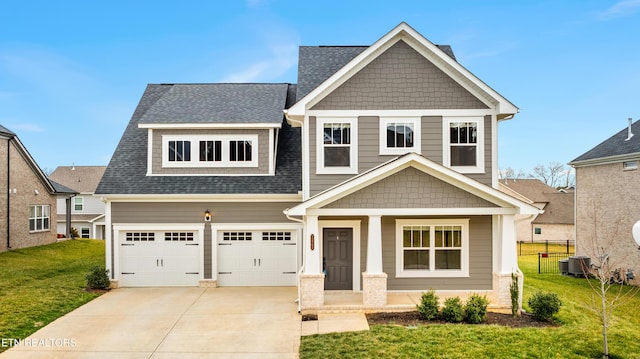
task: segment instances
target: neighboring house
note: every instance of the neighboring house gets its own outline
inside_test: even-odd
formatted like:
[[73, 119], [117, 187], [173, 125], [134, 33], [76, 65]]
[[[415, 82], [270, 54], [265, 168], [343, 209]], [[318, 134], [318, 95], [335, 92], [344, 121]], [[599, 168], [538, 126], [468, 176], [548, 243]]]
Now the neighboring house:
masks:
[[48, 179], [21, 142], [15, 133], [0, 125], [0, 252], [15, 249], [42, 245], [56, 242], [56, 233], [53, 227], [57, 220], [56, 209], [56, 201], [57, 195], [72, 195], [73, 191]]
[[325, 291], [344, 290], [362, 293], [362, 307], [381, 308], [387, 304], [387, 293], [434, 290], [444, 294], [487, 293], [492, 306], [510, 308], [511, 273], [518, 271], [514, 216], [540, 213], [536, 207], [498, 191], [497, 128], [500, 121], [511, 119], [519, 109], [458, 63], [449, 46], [436, 46], [403, 22], [370, 46], [300, 46], [297, 84], [164, 84], [147, 86], [95, 193], [106, 199], [107, 266], [114, 286], [293, 286], [299, 284], [301, 311], [323, 308]]
[[503, 192], [533, 205], [545, 212], [535, 215], [517, 215], [515, 220], [518, 241], [529, 242], [539, 241], [560, 242], [566, 243], [567, 240], [574, 240], [575, 233], [574, 218], [574, 190], [557, 190], [536, 179], [500, 179], [498, 188]]
[[85, 238], [104, 239], [104, 232], [105, 224], [104, 220], [105, 206], [104, 202], [99, 198], [93, 196], [94, 193], [107, 166], [59, 166], [50, 174], [49, 178], [79, 193], [72, 198], [60, 196], [57, 203], [57, 211], [58, 215], [57, 230], [58, 234], [64, 234], [69, 237], [65, 216], [69, 208], [71, 215], [71, 227], [76, 229], [80, 238]]
[[632, 236], [632, 227], [640, 218], [640, 171], [638, 167], [640, 160], [640, 120], [632, 124], [630, 118], [629, 126], [599, 144], [569, 163], [576, 170], [576, 254], [592, 257], [608, 254], [610, 262], [621, 268], [634, 270], [637, 278], [640, 273], [640, 251]]

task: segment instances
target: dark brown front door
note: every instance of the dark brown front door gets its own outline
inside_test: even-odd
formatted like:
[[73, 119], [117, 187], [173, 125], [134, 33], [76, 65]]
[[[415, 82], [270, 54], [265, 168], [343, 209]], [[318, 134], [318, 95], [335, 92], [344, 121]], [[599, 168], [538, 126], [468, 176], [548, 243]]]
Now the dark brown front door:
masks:
[[325, 290], [353, 290], [353, 284], [352, 265], [353, 251], [352, 228], [325, 228], [323, 231], [323, 267], [326, 273], [325, 282]]

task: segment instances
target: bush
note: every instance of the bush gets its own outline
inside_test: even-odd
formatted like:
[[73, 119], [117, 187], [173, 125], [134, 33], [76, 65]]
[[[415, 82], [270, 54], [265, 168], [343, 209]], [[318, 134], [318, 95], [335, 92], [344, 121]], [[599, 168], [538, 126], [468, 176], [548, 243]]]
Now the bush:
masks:
[[417, 310], [421, 319], [426, 320], [432, 320], [437, 318], [439, 309], [439, 300], [436, 295], [434, 290], [430, 290], [430, 292], [422, 293], [420, 305], [417, 305]]
[[109, 270], [107, 270], [103, 267], [97, 266], [93, 266], [91, 272], [86, 276], [87, 282], [87, 286], [91, 289], [109, 289], [110, 282], [108, 274]]
[[459, 323], [463, 321], [463, 305], [459, 297], [449, 298], [445, 300], [443, 308], [441, 314], [442, 317], [445, 321], [455, 323]]
[[465, 319], [468, 323], [475, 324], [483, 323], [486, 319], [487, 307], [489, 303], [488, 299], [484, 296], [480, 296], [477, 294], [472, 294], [468, 299], [466, 304], [464, 308], [464, 315]]
[[539, 320], [546, 320], [550, 318], [559, 311], [560, 307], [562, 304], [556, 293], [548, 293], [536, 292], [528, 301], [529, 306], [532, 312], [533, 317]]
[[77, 229], [73, 227], [71, 227], [70, 230], [70, 235], [72, 239], [78, 238], [79, 236]]

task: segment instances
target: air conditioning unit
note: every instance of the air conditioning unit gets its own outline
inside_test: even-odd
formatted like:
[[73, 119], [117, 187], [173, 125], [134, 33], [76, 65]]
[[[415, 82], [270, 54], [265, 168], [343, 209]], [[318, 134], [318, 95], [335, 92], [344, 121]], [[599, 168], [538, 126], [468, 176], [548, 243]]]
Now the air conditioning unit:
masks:
[[563, 275], [565, 275], [569, 273], [569, 260], [567, 259], [563, 259], [565, 260], [559, 260], [558, 262], [559, 268], [559, 272]]
[[568, 274], [578, 277], [585, 277], [585, 272], [589, 272], [588, 271], [591, 265], [589, 257], [585, 256], [573, 256], [569, 257], [568, 264]]

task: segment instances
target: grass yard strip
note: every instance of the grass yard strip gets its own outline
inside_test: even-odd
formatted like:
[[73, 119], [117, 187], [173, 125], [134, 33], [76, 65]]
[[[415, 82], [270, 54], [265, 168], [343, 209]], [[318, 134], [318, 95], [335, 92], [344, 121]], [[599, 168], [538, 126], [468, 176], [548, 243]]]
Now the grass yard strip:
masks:
[[[36, 331], [41, 327], [95, 298], [100, 294], [85, 292], [86, 276], [94, 265], [104, 266], [104, 241], [94, 240], [71, 240], [58, 243], [30, 248], [14, 250], [0, 254], [0, 334], [0, 338], [15, 339], [23, 339]], [[0, 352], [9, 348], [0, 346]]]
[[[405, 327], [394, 325], [372, 325], [369, 332], [327, 334], [301, 337], [300, 358], [370, 358], [375, 357], [386, 358], [601, 358], [602, 343], [601, 324], [590, 303], [597, 297], [585, 279], [576, 278], [554, 274], [537, 274], [537, 255], [519, 257], [520, 267], [525, 275], [523, 298], [524, 308], [528, 309], [527, 299], [538, 291], [557, 293], [564, 304], [555, 319], [561, 326], [542, 328], [511, 328], [494, 325], [437, 324], [413, 327]], [[610, 329], [609, 341], [611, 358], [640, 358], [640, 310], [640, 296], [636, 296], [615, 310]]]

